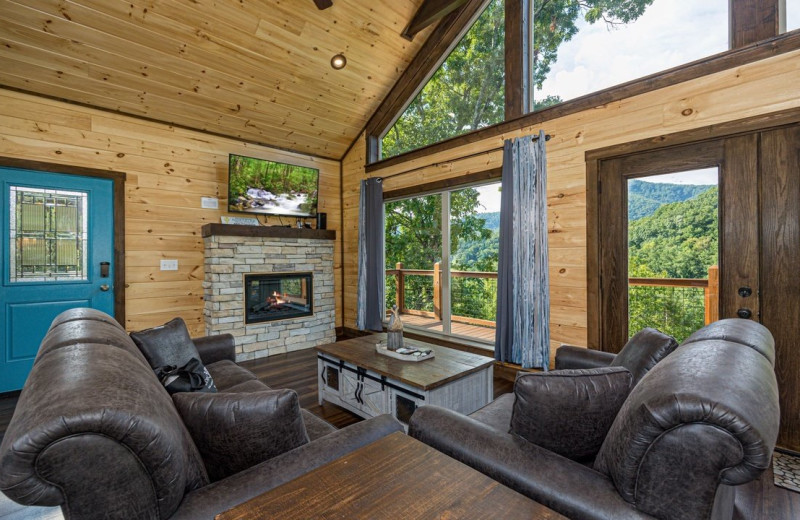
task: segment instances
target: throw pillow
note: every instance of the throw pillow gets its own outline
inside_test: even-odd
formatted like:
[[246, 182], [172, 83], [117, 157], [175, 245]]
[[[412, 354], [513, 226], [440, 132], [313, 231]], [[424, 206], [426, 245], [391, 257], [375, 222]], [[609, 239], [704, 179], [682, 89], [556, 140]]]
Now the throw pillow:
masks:
[[[193, 391], [213, 392], [217, 391], [212, 377], [200, 360], [200, 355], [190, 336], [184, 321], [180, 318], [175, 318], [164, 325], [132, 333], [130, 335], [162, 382], [171, 393], [189, 389]], [[176, 378], [185, 379], [185, 384], [172, 384]], [[201, 385], [194, 384], [195, 379], [203, 380]]]
[[678, 345], [677, 341], [672, 337], [652, 328], [646, 328], [633, 335], [609, 366], [621, 366], [627, 368], [633, 377], [633, 387], [661, 360], [676, 349]]
[[618, 412], [632, 387], [632, 377], [628, 370], [622, 367], [603, 367], [601, 368], [560, 370], [549, 372], [519, 374], [514, 386], [515, 399], [511, 419], [511, 433], [521, 436], [532, 443], [571, 459], [578, 461], [590, 459], [597, 454]]
[[293, 390], [284, 389], [242, 393], [180, 393], [172, 395], [173, 401], [202, 457], [211, 481], [217, 481], [309, 442], [302, 416], [297, 394]]

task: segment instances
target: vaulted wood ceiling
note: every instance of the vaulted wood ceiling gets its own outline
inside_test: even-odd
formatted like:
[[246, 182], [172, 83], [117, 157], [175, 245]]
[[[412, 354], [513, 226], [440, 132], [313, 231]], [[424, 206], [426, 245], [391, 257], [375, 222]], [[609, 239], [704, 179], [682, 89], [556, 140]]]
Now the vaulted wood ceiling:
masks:
[[[423, 0], [389, 1], [333, 0], [333, 6], [320, 11], [313, 0], [0, 0], [0, 85], [323, 157], [340, 159], [430, 33], [429, 27], [410, 41], [400, 36]], [[337, 71], [330, 67], [331, 56], [341, 52], [347, 56], [347, 68]]]

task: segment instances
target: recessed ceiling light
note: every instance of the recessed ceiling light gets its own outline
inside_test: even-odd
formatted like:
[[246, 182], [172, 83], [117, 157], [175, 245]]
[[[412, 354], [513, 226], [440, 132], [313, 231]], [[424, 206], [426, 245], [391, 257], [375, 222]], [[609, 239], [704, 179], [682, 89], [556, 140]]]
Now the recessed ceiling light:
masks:
[[346, 57], [340, 53], [335, 55], [331, 59], [331, 67], [336, 70], [341, 70], [346, 66], [347, 62]]

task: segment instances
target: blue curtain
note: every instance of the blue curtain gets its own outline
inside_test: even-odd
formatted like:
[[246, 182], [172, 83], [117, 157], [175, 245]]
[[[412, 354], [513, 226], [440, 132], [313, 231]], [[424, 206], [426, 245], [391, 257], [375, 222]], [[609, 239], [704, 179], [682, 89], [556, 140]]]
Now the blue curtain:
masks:
[[547, 220], [545, 134], [541, 131], [538, 136], [528, 136], [505, 141], [503, 159], [498, 274], [497, 323], [495, 345], [495, 358], [501, 361], [519, 364], [524, 368], [537, 368], [548, 369], [550, 356], [549, 313], [548, 233]]
[[361, 181], [359, 216], [358, 280], [357, 295], [357, 312], [356, 325], [359, 330], [382, 331], [383, 309], [385, 303], [385, 270], [383, 254], [384, 214], [382, 184], [382, 178], [372, 178]]

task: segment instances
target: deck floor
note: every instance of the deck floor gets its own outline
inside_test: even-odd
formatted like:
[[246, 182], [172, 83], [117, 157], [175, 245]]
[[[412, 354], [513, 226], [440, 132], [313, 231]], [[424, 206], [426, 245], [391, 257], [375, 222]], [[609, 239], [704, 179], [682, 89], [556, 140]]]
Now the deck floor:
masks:
[[[495, 338], [495, 328], [484, 327], [455, 322], [451, 322], [451, 334], [468, 338], [473, 340], [487, 342], [494, 346]], [[443, 325], [442, 321], [435, 318], [408, 314], [402, 314], [401, 318], [404, 324], [429, 331], [443, 333]]]

